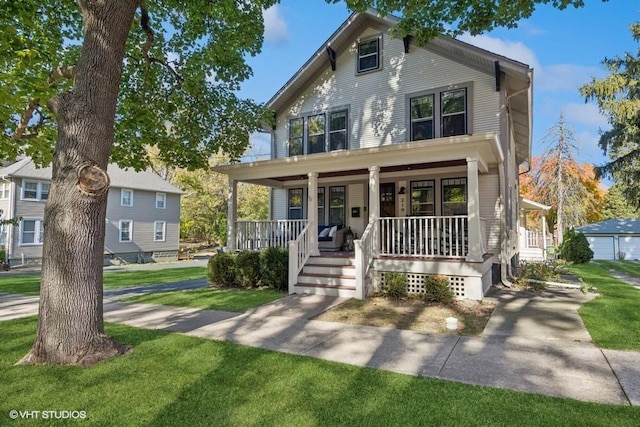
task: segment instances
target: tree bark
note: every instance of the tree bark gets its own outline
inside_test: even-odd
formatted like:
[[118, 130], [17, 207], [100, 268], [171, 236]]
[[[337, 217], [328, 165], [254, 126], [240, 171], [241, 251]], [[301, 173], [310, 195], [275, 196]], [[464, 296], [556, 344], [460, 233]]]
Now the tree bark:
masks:
[[57, 117], [58, 131], [52, 168], [53, 172], [49, 198], [45, 208], [42, 275], [37, 334], [32, 350], [18, 363], [29, 364], [65, 364], [89, 366], [114, 356], [127, 353], [130, 349], [105, 334], [103, 323], [103, 259], [108, 181], [106, 171], [113, 141], [116, 105], [121, 77], [126, 40], [139, 2], [132, 0], [79, 0], [84, 22], [84, 39], [81, 57], [76, 67], [73, 89], [50, 100], [48, 106]]

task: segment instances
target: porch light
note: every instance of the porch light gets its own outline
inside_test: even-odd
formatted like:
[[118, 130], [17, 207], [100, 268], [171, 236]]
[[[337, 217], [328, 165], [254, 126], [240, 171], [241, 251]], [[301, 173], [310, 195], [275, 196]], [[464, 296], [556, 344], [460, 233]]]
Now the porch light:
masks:
[[401, 187], [400, 188], [400, 189], [398, 193], [399, 195], [403, 195], [406, 194], [406, 190], [404, 186], [403, 186]]

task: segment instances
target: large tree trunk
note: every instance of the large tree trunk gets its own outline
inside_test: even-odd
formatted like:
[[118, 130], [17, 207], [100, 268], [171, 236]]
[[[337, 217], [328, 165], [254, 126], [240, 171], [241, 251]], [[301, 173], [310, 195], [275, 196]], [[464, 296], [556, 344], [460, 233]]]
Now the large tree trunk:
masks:
[[50, 100], [48, 105], [57, 117], [58, 131], [53, 164], [53, 173], [49, 199], [45, 209], [43, 259], [37, 335], [32, 350], [18, 363], [69, 364], [87, 366], [128, 351], [126, 347], [105, 334], [103, 324], [103, 257], [108, 181], [106, 170], [114, 136], [115, 114], [126, 41], [139, 2], [131, 0], [79, 0], [83, 15], [85, 35], [81, 57], [75, 69], [75, 82], [72, 90]]

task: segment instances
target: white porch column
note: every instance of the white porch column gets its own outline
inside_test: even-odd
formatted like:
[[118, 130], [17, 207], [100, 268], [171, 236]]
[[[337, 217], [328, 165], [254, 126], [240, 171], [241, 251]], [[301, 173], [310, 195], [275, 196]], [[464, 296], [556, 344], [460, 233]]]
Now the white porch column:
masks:
[[380, 166], [369, 166], [369, 223], [373, 223], [372, 234], [374, 253], [370, 255], [374, 257], [378, 255], [380, 242], [378, 221], [380, 216], [379, 191], [379, 176]]
[[229, 176], [228, 189], [228, 207], [227, 230], [227, 249], [232, 252], [235, 252], [237, 248], [236, 245], [237, 226], [236, 222], [237, 214], [237, 182], [230, 177]]
[[312, 256], [316, 256], [320, 255], [318, 244], [318, 235], [317, 231], [318, 227], [317, 192], [317, 186], [318, 172], [310, 172], [308, 175], [308, 192], [307, 214], [309, 229], [309, 237], [310, 251]]
[[547, 247], [546, 236], [547, 232], [546, 227], [546, 222], [545, 211], [541, 211], [542, 223], [542, 250], [544, 259], [546, 262], [547, 256]]
[[478, 159], [474, 157], [469, 157], [466, 159], [467, 163], [468, 206], [468, 252], [466, 260], [472, 262], [481, 262], [483, 259], [481, 236], [481, 224], [480, 219], [478, 165]]

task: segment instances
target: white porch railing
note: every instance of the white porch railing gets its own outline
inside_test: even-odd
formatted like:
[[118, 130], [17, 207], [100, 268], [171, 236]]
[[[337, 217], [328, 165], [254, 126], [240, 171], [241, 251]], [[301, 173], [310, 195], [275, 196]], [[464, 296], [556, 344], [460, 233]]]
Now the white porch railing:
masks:
[[270, 247], [278, 247], [287, 248], [288, 242], [297, 239], [309, 222], [306, 219], [302, 220], [275, 220], [253, 221], [236, 221], [236, 249], [241, 251], [246, 250], [256, 251]]
[[[299, 274], [311, 254], [312, 249], [310, 243], [310, 228], [307, 224], [297, 238], [288, 243], [289, 270], [288, 277], [288, 290], [289, 294], [294, 293], [294, 287], [297, 282]], [[313, 232], [317, 232], [315, 229]]]
[[[389, 217], [380, 219], [381, 255], [404, 256], [422, 256], [448, 258], [465, 258], [468, 252], [468, 216], [423, 216], [421, 217]], [[483, 250], [487, 247], [486, 238], [486, 220], [481, 220], [481, 230]]]
[[356, 298], [360, 299], [364, 299], [367, 293], [366, 284], [366, 279], [373, 261], [375, 253], [374, 236], [373, 230], [377, 223], [369, 223], [367, 226], [360, 239], [354, 242], [355, 250], [356, 280]]

